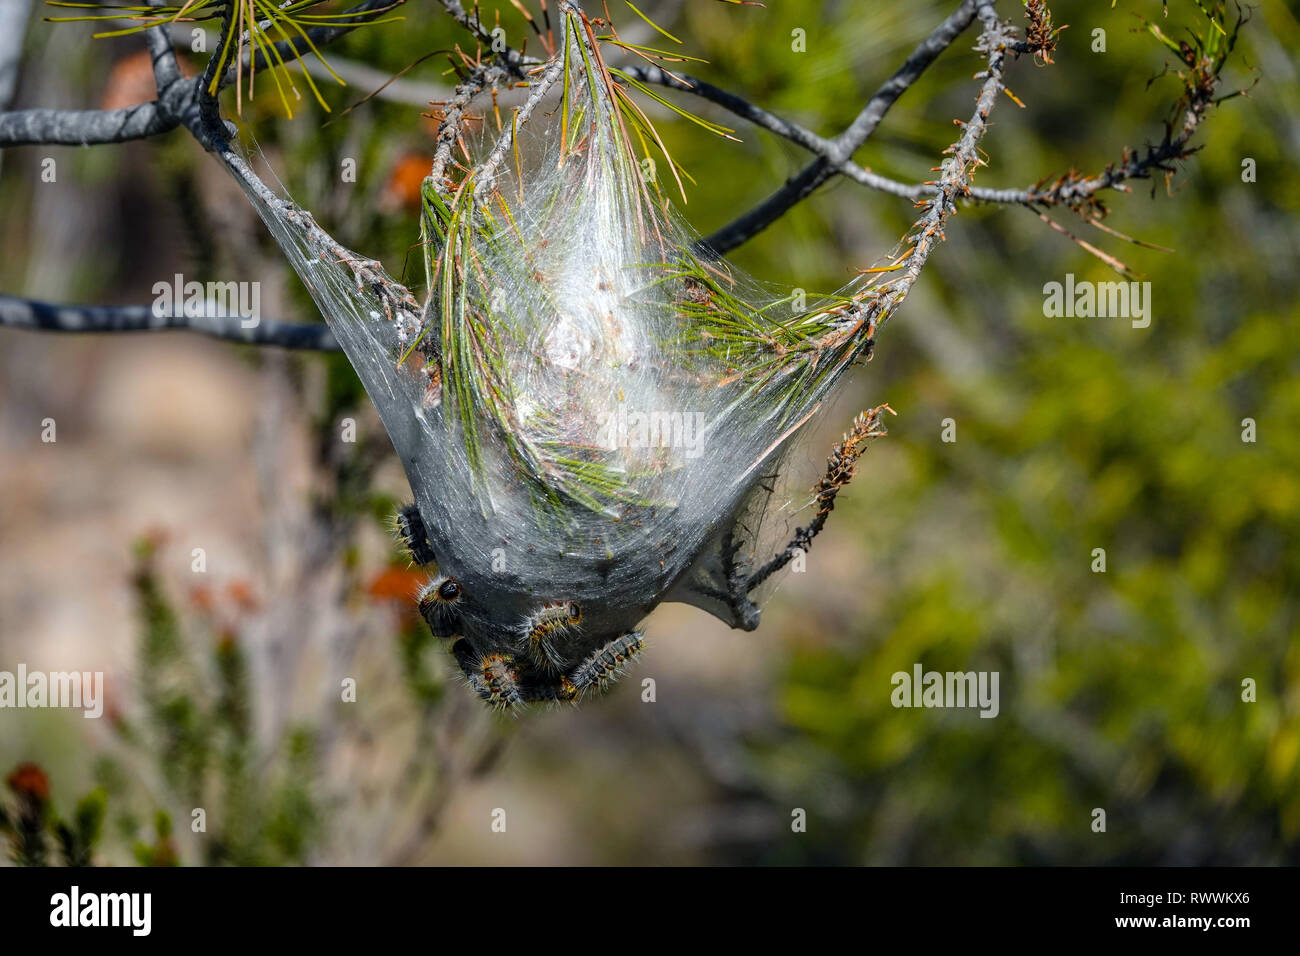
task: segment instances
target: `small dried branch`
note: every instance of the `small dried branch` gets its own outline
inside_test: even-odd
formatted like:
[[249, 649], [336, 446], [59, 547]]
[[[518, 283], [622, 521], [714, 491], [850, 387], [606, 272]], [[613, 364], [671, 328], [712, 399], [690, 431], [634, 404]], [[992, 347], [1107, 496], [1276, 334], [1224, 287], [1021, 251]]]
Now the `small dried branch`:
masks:
[[[525, 56], [513, 47], [503, 44], [487, 30], [477, 16], [468, 14], [459, 0], [439, 0], [449, 16], [473, 35], [481, 47], [491, 51], [491, 61], [484, 62], [481, 51], [470, 72], [457, 87], [451, 98], [442, 104], [442, 118], [438, 129], [435, 156], [428, 182], [444, 197], [452, 188], [447, 176], [447, 170], [471, 101], [481, 92], [508, 80], [524, 81], [539, 68], [545, 67], [540, 79], [531, 82], [529, 96], [517, 115], [517, 123], [525, 123], [535, 107], [563, 71], [563, 59], [554, 57], [547, 61]], [[506, 127], [485, 164], [488, 175], [500, 164], [513, 141], [514, 127]]]
[[792, 121], [772, 113], [739, 96], [679, 70], [669, 71], [652, 64], [636, 64], [620, 67], [624, 73], [639, 81], [693, 94], [721, 106], [737, 116], [789, 140], [822, 157], [829, 157], [833, 149], [833, 142]]
[[785, 548], [747, 578], [744, 588], [745, 593], [752, 591], [792, 561], [798, 554], [807, 554], [814, 539], [823, 529], [834, 506], [837, 495], [854, 478], [856, 462], [865, 450], [869, 440], [886, 434], [881, 418], [884, 412], [894, 413], [887, 405], [882, 405], [857, 415], [850, 429], [834, 447], [827, 461], [826, 471], [814, 487], [815, 516], [808, 525], [797, 529], [792, 539]]
[[475, 15], [471, 16], [465, 10], [461, 0], [438, 0], [450, 17], [473, 35], [482, 47], [491, 52], [494, 60], [504, 67], [516, 78], [522, 78], [530, 67], [538, 65], [543, 61], [525, 56], [519, 51], [508, 45], [501, 44]]
[[504, 125], [501, 133], [488, 156], [475, 172], [476, 185], [475, 190], [476, 198], [481, 199], [491, 187], [500, 166], [512, 146], [517, 129], [527, 123], [536, 107], [559, 80], [565, 69], [564, 56], [557, 55], [546, 67], [539, 78], [531, 86], [529, 96], [515, 114], [513, 123]]
[[492, 64], [478, 64], [456, 88], [451, 98], [440, 105], [442, 109], [442, 116], [437, 133], [435, 152], [430, 174], [425, 181], [430, 182], [444, 196], [450, 187], [446, 171], [452, 162], [452, 153], [460, 137], [462, 126], [468, 114], [469, 104], [479, 92], [507, 78], [508, 74], [502, 67]]
[[978, 155], [978, 145], [988, 127], [988, 118], [1005, 86], [1004, 75], [1008, 56], [1015, 55], [1019, 48], [1013, 28], [998, 19], [991, 0], [981, 0], [977, 14], [985, 27], [975, 48], [986, 56], [987, 67], [977, 78], [983, 81], [973, 114], [967, 122], [955, 121], [962, 129], [962, 136], [946, 151], [948, 155], [939, 168], [940, 176], [932, 184], [935, 194], [919, 202], [924, 211], [904, 240], [909, 250], [897, 261], [906, 265], [892, 278], [870, 290], [860, 306], [840, 320], [841, 330], [831, 335], [847, 334], [859, 338], [868, 350], [877, 329], [906, 297], [933, 252], [944, 239], [946, 223], [956, 210], [958, 201], [968, 196], [971, 190], [970, 181], [975, 169], [983, 164]]

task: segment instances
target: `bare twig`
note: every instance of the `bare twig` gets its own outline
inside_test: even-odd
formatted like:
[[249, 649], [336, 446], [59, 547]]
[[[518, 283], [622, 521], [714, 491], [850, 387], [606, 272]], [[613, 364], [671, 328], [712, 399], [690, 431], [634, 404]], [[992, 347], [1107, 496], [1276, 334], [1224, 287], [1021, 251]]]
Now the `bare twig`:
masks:
[[870, 440], [886, 434], [880, 418], [885, 411], [893, 412], [886, 404], [859, 414], [855, 419], [850, 429], [834, 447], [828, 459], [825, 472], [814, 487], [814, 502], [817, 509], [813, 520], [806, 526], [797, 529], [794, 536], [784, 549], [749, 576], [745, 583], [744, 593], [750, 592], [788, 564], [800, 553], [807, 553], [814, 539], [825, 526], [839, 493], [855, 476], [857, 462]]
[[495, 60], [517, 78], [522, 78], [530, 67], [538, 65], [543, 61], [525, 56], [513, 47], [499, 43], [477, 17], [466, 12], [461, 0], [438, 0], [448, 15], [472, 34], [483, 47], [490, 52]]
[[[501, 134], [487, 158], [476, 171], [475, 197], [480, 199], [491, 187], [498, 168], [503, 161], [513, 142], [516, 130], [527, 123], [536, 107], [559, 79], [564, 70], [564, 57], [558, 54], [531, 87], [528, 98], [515, 114], [514, 123], [504, 125]], [[566, 34], [563, 42], [570, 42]]]
[[430, 175], [426, 180], [433, 183], [435, 189], [444, 194], [447, 190], [447, 167], [451, 162], [452, 152], [460, 134], [461, 126], [467, 115], [469, 104], [478, 93], [507, 77], [506, 71], [501, 67], [491, 64], [480, 64], [457, 86], [451, 98], [441, 104], [443, 113], [437, 133], [435, 152]]
[[697, 243], [698, 250], [705, 255], [720, 256], [749, 240], [778, 219], [830, 178], [870, 137], [894, 102], [921, 76], [928, 67], [974, 21], [978, 0], [963, 0], [959, 7], [918, 45], [904, 63], [872, 96], [851, 124], [829, 144], [829, 150], [809, 164], [764, 201]]
[[86, 333], [142, 332], [168, 330], [187, 330], [230, 341], [253, 345], [267, 345], [299, 350], [338, 351], [339, 347], [325, 324], [297, 323], [262, 319], [252, 328], [245, 328], [240, 316], [214, 316], [157, 311], [148, 305], [117, 306], [60, 305], [0, 294], [0, 326], [50, 332]]
[[742, 97], [678, 70], [670, 72], [652, 64], [634, 64], [620, 67], [623, 72], [635, 80], [693, 94], [721, 106], [736, 115], [760, 127], [786, 138], [812, 152], [828, 158], [834, 149], [833, 142], [796, 123], [753, 104]]
[[[475, 66], [457, 87], [451, 98], [443, 103], [434, 160], [430, 175], [427, 179], [440, 194], [446, 195], [450, 187], [447, 177], [447, 169], [471, 100], [482, 91], [509, 79], [521, 80], [548, 62], [524, 55], [513, 47], [500, 43], [475, 15], [468, 14], [459, 0], [439, 0], [449, 16], [473, 35], [481, 46], [491, 52], [491, 60], [484, 62], [481, 53]], [[531, 83], [528, 98], [519, 113], [519, 122], [525, 122], [535, 106], [562, 71], [562, 58], [552, 58], [540, 79]], [[508, 126], [503, 132], [487, 164], [491, 170], [499, 163], [512, 142], [513, 130]]]
[[[829, 160], [834, 150], [833, 141], [819, 135], [798, 123], [764, 109], [731, 92], [722, 89], [681, 71], [670, 72], [654, 65], [639, 64], [622, 67], [623, 72], [637, 80], [700, 96], [724, 108], [757, 126], [789, 140], [817, 155]], [[868, 188], [904, 198], [916, 200], [935, 194], [937, 186], [925, 183], [904, 183], [879, 174], [849, 159], [836, 166], [834, 171]], [[1022, 203], [1027, 195], [1023, 190], [1001, 190], [972, 187], [970, 197], [981, 202]]]
[[941, 165], [933, 196], [921, 201], [923, 212], [905, 239], [911, 248], [902, 261], [907, 265], [897, 276], [873, 290], [858, 309], [853, 310], [840, 321], [841, 326], [851, 326], [850, 334], [861, 334], [859, 323], [866, 322], [866, 343], [873, 341], [875, 330], [906, 297], [933, 252], [943, 240], [945, 226], [957, 207], [957, 202], [969, 194], [971, 175], [980, 164], [977, 146], [988, 128], [988, 117], [1001, 91], [1005, 88], [1004, 75], [1007, 57], [1018, 50], [1013, 28], [998, 19], [991, 0], [979, 0], [978, 15], [985, 28], [975, 48], [986, 55], [987, 68], [977, 77], [983, 80], [974, 113], [966, 123], [959, 123], [963, 133], [948, 151], [948, 156]]
[[125, 142], [154, 136], [168, 132], [178, 125], [175, 119], [164, 114], [157, 101], [111, 110], [69, 110], [37, 108], [0, 113], [0, 148], [30, 145], [88, 145]]

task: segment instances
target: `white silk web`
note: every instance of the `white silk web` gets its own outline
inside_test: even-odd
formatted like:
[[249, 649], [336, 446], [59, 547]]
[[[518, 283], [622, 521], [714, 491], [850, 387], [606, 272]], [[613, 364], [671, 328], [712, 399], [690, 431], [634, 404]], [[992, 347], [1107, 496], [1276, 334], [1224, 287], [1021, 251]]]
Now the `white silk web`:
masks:
[[[479, 162], [455, 184], [426, 181], [422, 222], [429, 294], [421, 305], [370, 262], [338, 256], [303, 212], [241, 174], [239, 157], [226, 157], [345, 350], [379, 412], [405, 467], [439, 574], [458, 583], [454, 627], [470, 670], [497, 656], [513, 662], [513, 680], [525, 683], [550, 670], [570, 672], [665, 600], [692, 602], [736, 626], [756, 626], [752, 573], [787, 543], [791, 528], [772, 483], [784, 453], [871, 338], [859, 308], [867, 282], [806, 306], [698, 253], [695, 234], [645, 180], [632, 145], [656, 135], [616, 74], [611, 75], [578, 15], [567, 13], [561, 50], [538, 86], [550, 86], [551, 99], [523, 131], [509, 123], [502, 137], [474, 145]], [[543, 608], [580, 606], [581, 623], [548, 632], [546, 660], [529, 642]]]

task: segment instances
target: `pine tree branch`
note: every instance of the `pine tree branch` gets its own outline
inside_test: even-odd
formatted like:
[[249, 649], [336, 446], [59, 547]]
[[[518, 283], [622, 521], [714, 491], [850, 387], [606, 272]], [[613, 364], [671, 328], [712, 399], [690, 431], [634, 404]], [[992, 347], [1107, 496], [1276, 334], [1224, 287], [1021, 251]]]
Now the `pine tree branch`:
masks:
[[838, 136], [829, 142], [829, 149], [804, 168], [764, 201], [696, 243], [701, 254], [719, 257], [750, 239], [769, 226], [834, 175], [871, 136], [894, 102], [915, 83], [934, 60], [947, 49], [975, 18], [979, 0], [963, 0], [959, 7], [927, 36], [913, 51], [904, 63], [872, 96], [851, 124]]
[[275, 346], [289, 349], [319, 351], [340, 351], [339, 347], [327, 325], [316, 323], [300, 323], [261, 319], [251, 328], [243, 328], [244, 319], [238, 316], [214, 316], [157, 311], [151, 305], [118, 306], [62, 305], [0, 294], [0, 327], [16, 328], [42, 332], [89, 333], [145, 332], [169, 330], [186, 330], [241, 344]]

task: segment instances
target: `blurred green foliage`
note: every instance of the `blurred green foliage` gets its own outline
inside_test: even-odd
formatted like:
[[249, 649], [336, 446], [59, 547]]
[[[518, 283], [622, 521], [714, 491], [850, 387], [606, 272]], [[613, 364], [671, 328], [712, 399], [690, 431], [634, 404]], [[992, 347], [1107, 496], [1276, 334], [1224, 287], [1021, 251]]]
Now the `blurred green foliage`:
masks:
[[[1087, 238], [1122, 257], [1151, 283], [1155, 319], [1145, 331], [1121, 319], [1047, 319], [1041, 311], [1041, 287], [1048, 281], [1113, 279], [1104, 266], [1018, 210], [978, 210], [961, 216], [927, 281], [941, 315], [914, 301], [885, 333], [864, 381], [867, 403], [887, 399], [900, 413], [888, 439], [872, 449], [835, 515], [866, 587], [849, 620], [803, 616], [778, 704], [791, 732], [756, 745], [773, 793], [809, 808], [812, 840], [783, 843], [777, 859], [927, 863], [1247, 863], [1300, 861], [1300, 548], [1300, 358], [1294, 334], [1300, 279], [1300, 188], [1286, 170], [1300, 137], [1300, 95], [1294, 65], [1300, 30], [1286, 5], [1266, 2], [1254, 11], [1233, 83], [1259, 86], [1213, 112], [1197, 140], [1204, 148], [1173, 181], [1174, 196], [1108, 195], [1112, 227], [1178, 250], [1172, 255], [1123, 246], [1089, 229]], [[1128, 29], [1127, 5], [1052, 3], [1057, 21], [1070, 24], [1054, 67], [1019, 66], [1010, 83], [1029, 109], [999, 108], [979, 185], [1022, 185], [1072, 166], [1091, 171], [1159, 134], [1158, 118], [1176, 89], [1158, 79], [1166, 52]], [[936, 671], [999, 670], [1003, 708], [998, 719], [981, 720], [974, 711], [898, 710], [889, 704], [890, 675], [918, 663]], [[859, 161], [902, 177], [926, 178], [921, 164], [899, 161], [917, 145], [897, 139], [870, 144]], [[823, 237], [882, 200], [837, 194], [848, 214], [814, 201], [800, 216], [826, 215]], [[950, 101], [915, 90], [889, 118], [902, 126]], [[1109, 32], [1106, 54], [1089, 51], [1093, 28]], [[1107, 833], [1090, 830], [1094, 807], [1107, 811]], [[927, 323], [943, 326], [944, 342], [910, 328]], [[956, 422], [957, 442], [939, 441], [944, 418]], [[1106, 573], [1092, 572], [1095, 548], [1106, 549]], [[1242, 181], [1246, 158], [1257, 163], [1257, 182]], [[1256, 702], [1242, 701], [1245, 678], [1256, 683]], [[909, 212], [895, 204], [889, 213], [900, 230]], [[759, 65], [777, 54], [770, 48], [745, 59]], [[1256, 423], [1257, 440], [1245, 442], [1246, 418]], [[1171, 3], [1170, 24], [1188, 12]], [[1088, 227], [1058, 216], [1076, 234]]]
[[[290, 728], [268, 753], [258, 745], [254, 731], [255, 706], [245, 657], [235, 631], [203, 629], [210, 648], [206, 653], [188, 639], [153, 567], [157, 545], [146, 538], [138, 544], [134, 582], [142, 628], [138, 667], [144, 715], [134, 721], [124, 714], [117, 722], [118, 730], [133, 746], [157, 760], [157, 774], [165, 784], [166, 804], [181, 808], [190, 822], [196, 809], [203, 809], [203, 829], [191, 827], [199, 845], [199, 861], [210, 865], [303, 864], [320, 829], [320, 810], [312, 793], [314, 767], [312, 734], [305, 728]], [[171, 844], [171, 822], [164, 807], [155, 813], [153, 846], [137, 842], [134, 855], [142, 863], [178, 862]], [[116, 786], [109, 794], [124, 797], [126, 806], [139, 806], [141, 793], [130, 794], [119, 775], [107, 775]], [[124, 833], [134, 821], [118, 817]]]
[[[72, 867], [89, 866], [101, 835], [106, 808], [106, 794], [102, 788], [94, 788], [77, 802], [69, 819], [61, 818], [52, 804], [48, 777], [38, 765], [29, 762], [19, 765], [8, 776], [6, 781], [11, 799], [7, 802], [0, 798], [0, 833], [7, 839], [9, 860], [21, 866], [45, 866], [55, 862]], [[57, 857], [50, 854], [51, 842], [58, 848]]]
[[[248, 865], [304, 863], [321, 831], [321, 811], [313, 785], [315, 768], [311, 733], [294, 728], [270, 754], [259, 751], [253, 736], [253, 704], [244, 656], [233, 632], [216, 635], [209, 655], [189, 641], [153, 567], [159, 544], [147, 538], [137, 544], [134, 581], [140, 624], [138, 671], [141, 713], [109, 713], [120, 746], [95, 762], [96, 788], [78, 802], [70, 820], [63, 820], [51, 811], [50, 780], [36, 764], [22, 764], [8, 777], [15, 800], [14, 810], [0, 809], [0, 831], [9, 837], [12, 859], [23, 866], [49, 863], [47, 833], [55, 837], [62, 862], [70, 866], [89, 866], [116, 843], [127, 844], [137, 865], [162, 866], [189, 863]], [[172, 808], [191, 822], [190, 859], [184, 858], [173, 835]], [[101, 848], [104, 820], [110, 809], [114, 831]], [[137, 809], [153, 806], [151, 827], [142, 826]]]
[[[888, 401], [898, 413], [887, 438], [871, 447], [801, 575], [787, 580], [756, 639], [790, 646], [772, 679], [774, 721], [742, 742], [753, 774], [744, 794], [779, 818], [805, 807], [809, 830], [795, 839], [725, 842], [709, 851], [711, 860], [795, 863], [1300, 863], [1300, 411], [1300, 181], [1291, 173], [1300, 145], [1300, 22], [1284, 0], [1255, 4], [1227, 89], [1257, 86], [1212, 112], [1195, 140], [1202, 150], [1174, 179], [1105, 195], [1111, 227], [1176, 253], [1126, 245], [1059, 211], [1053, 218], [1124, 261], [1152, 285], [1153, 323], [1141, 330], [1122, 319], [1046, 318], [1042, 305], [1046, 282], [1117, 279], [1105, 265], [1020, 208], [966, 207], [857, 382], [856, 408]], [[281, 740], [269, 771], [253, 748], [247, 666], [234, 639], [194, 654], [143, 556], [135, 583], [143, 617], [143, 719], [122, 734], [155, 760], [169, 800], [142, 800], [118, 765], [104, 760], [97, 775], [117, 828], [146, 863], [175, 860], [166, 814], [149, 829], [121, 806], [216, 806], [198, 862], [301, 862], [323, 825], [311, 794], [312, 744], [305, 730]], [[1134, 1], [1056, 0], [1053, 19], [1068, 26], [1052, 66], [1016, 63], [1010, 85], [1025, 107], [999, 102], [976, 184], [1017, 188], [1075, 169], [1098, 172], [1129, 147], [1155, 141], [1179, 87], [1162, 72], [1170, 56], [1133, 15], [1152, 17], [1172, 37], [1195, 18], [1193, 2]], [[693, 1], [661, 23], [709, 62], [690, 71], [827, 135], [836, 134], [954, 2], [863, 3], [784, 0], [761, 9]], [[245, 109], [243, 124], [272, 158], [288, 189], [346, 244], [378, 257], [400, 275], [416, 233], [414, 212], [382, 201], [400, 158], [432, 151], [432, 125], [412, 106], [374, 99], [331, 126], [313, 103], [290, 124], [269, 94]], [[891, 247], [916, 215], [910, 203], [835, 180], [732, 256], [739, 265], [772, 283], [834, 289]], [[655, 117], [672, 153], [695, 178], [682, 213], [706, 233], [766, 196], [808, 160], [795, 145], [740, 125], [741, 144], [724, 143], [661, 110]], [[927, 180], [973, 101], [978, 63], [968, 34], [897, 103], [856, 161], [904, 182]], [[893, 708], [890, 675], [919, 663], [933, 671], [995, 670], [1001, 674], [1001, 714]], [[390, 73], [465, 37], [445, 18], [408, 4], [408, 27], [358, 31], [331, 49]], [[409, 688], [430, 709], [444, 690], [423, 668], [434, 644], [424, 628], [407, 626], [399, 644]], [[655, 834], [610, 810], [602, 859], [662, 859]], [[330, 358], [322, 426], [365, 399], [344, 360]], [[206, 160], [169, 143], [164, 154], [180, 191]], [[67, 824], [72, 846], [98, 832], [99, 796]], [[526, 33], [509, 3], [483, 4], [485, 21], [498, 9], [512, 42]], [[621, 773], [594, 757], [586, 764], [616, 794]], [[370, 91], [323, 88], [335, 111]], [[410, 75], [450, 85], [433, 59]], [[343, 159], [357, 160], [358, 182], [339, 184]], [[738, 125], [709, 106], [678, 99], [708, 118]], [[819, 577], [855, 583], [827, 599]], [[1092, 831], [1094, 808], [1106, 809], [1107, 832]], [[941, 421], [951, 418], [958, 440], [940, 441]], [[792, 50], [793, 30], [806, 31], [806, 53]], [[1243, 701], [1243, 679], [1255, 682], [1255, 702]], [[1096, 548], [1105, 549], [1105, 573], [1093, 571]], [[1244, 419], [1254, 420], [1256, 441], [1243, 441]]]

